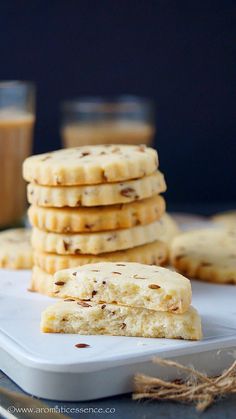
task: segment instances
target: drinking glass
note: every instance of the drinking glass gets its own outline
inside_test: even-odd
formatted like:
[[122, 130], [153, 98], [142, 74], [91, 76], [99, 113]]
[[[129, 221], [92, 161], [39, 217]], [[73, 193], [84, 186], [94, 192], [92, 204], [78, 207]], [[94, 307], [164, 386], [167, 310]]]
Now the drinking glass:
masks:
[[144, 144], [149, 145], [152, 143], [155, 133], [153, 104], [149, 100], [134, 96], [121, 96], [113, 99], [98, 97], [82, 97], [75, 100], [67, 101], [62, 104], [62, 112], [61, 135], [64, 147], [73, 147], [85, 145], [104, 144]]
[[2, 81], [0, 84], [0, 180], [0, 197], [1, 201], [0, 210], [0, 229], [21, 224], [26, 208], [26, 200], [25, 183], [22, 177], [22, 161], [32, 153], [33, 131], [35, 119], [35, 88], [33, 84], [29, 82], [17, 81]]

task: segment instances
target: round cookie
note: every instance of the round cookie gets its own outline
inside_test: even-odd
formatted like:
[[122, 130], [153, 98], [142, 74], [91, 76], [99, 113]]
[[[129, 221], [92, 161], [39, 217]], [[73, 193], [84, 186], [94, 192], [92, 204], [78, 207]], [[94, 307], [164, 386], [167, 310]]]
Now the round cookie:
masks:
[[157, 153], [154, 149], [141, 145], [136, 146], [128, 145], [97, 145], [95, 146], [84, 146], [73, 148], [57, 150], [53, 152], [29, 157], [24, 161], [23, 168], [23, 176], [26, 181], [43, 185], [82, 185], [97, 184], [109, 182], [115, 182], [138, 178], [151, 174], [157, 169], [158, 163], [158, 158]]
[[229, 211], [220, 214], [216, 214], [216, 215], [212, 217], [212, 221], [218, 224], [230, 229], [236, 229], [236, 211]]
[[56, 297], [56, 293], [54, 291], [54, 280], [53, 275], [51, 275], [36, 266], [34, 266], [32, 270], [32, 274], [30, 284], [28, 290], [28, 291], [33, 292], [38, 292], [38, 293], [52, 297]]
[[113, 261], [120, 262], [118, 261], [137, 262], [146, 264], [163, 265], [167, 261], [168, 251], [166, 244], [157, 240], [155, 242], [126, 250], [102, 254], [100, 255], [60, 255], [34, 251], [34, 263], [43, 270], [50, 274], [54, 274], [58, 270], [77, 267], [86, 264], [107, 261]]
[[147, 199], [126, 204], [120, 204], [112, 206], [92, 207], [84, 207], [72, 208], [68, 207], [58, 208], [47, 208], [36, 206], [31, 206], [28, 211], [29, 219], [32, 225], [42, 230], [60, 233], [94, 232], [99, 231], [114, 230], [124, 228], [129, 228], [139, 224], [144, 225], [159, 219], [163, 214], [165, 210], [165, 200], [159, 195]]
[[94, 206], [112, 205], [116, 204], [127, 203], [148, 198], [166, 191], [166, 185], [164, 177], [162, 173], [158, 171], [153, 174], [142, 178], [129, 181], [107, 184], [84, 186], [54, 186], [54, 187], [38, 185], [32, 183], [28, 185], [27, 191], [28, 193], [28, 200], [30, 204], [46, 207], [63, 207], [67, 206], [72, 207], [78, 207], [83, 206], [87, 207]]
[[130, 228], [104, 232], [63, 234], [48, 232], [34, 228], [32, 234], [32, 247], [36, 250], [43, 252], [62, 254], [62, 255], [71, 254], [86, 254], [97, 255], [103, 253], [113, 252], [139, 246], [145, 244], [150, 243], [156, 240], [161, 240], [165, 233], [165, 224], [160, 220], [146, 225], [140, 225]]
[[180, 235], [173, 240], [171, 247], [171, 263], [179, 272], [189, 277], [195, 278], [215, 283], [236, 284], [236, 231], [227, 231], [226, 229], [216, 228], [207, 228], [209, 229], [204, 229], [186, 232]]
[[33, 264], [33, 257], [32, 250], [30, 242], [31, 230], [22, 228], [15, 229], [11, 229], [0, 232], [0, 268], [15, 269], [30, 269]]

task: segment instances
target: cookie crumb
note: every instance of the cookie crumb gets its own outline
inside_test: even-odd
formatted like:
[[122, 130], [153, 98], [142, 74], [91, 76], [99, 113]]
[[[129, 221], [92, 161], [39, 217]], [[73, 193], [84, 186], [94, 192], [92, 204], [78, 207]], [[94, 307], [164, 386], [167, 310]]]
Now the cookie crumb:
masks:
[[85, 343], [79, 343], [74, 345], [76, 346], [74, 347], [79, 348], [86, 348], [90, 347], [90, 345]]

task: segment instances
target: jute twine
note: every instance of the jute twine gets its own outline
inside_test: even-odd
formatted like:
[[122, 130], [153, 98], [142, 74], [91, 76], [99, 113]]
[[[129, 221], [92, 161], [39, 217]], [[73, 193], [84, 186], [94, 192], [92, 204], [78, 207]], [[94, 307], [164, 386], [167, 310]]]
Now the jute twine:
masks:
[[133, 396], [134, 400], [147, 398], [161, 400], [166, 400], [187, 403], [194, 403], [198, 411], [203, 411], [209, 407], [214, 401], [221, 397], [231, 394], [236, 393], [236, 361], [233, 362], [231, 366], [220, 375], [216, 377], [207, 377], [205, 374], [198, 371], [192, 367], [188, 367], [176, 362], [159, 358], [154, 358], [153, 362], [165, 367], [170, 367], [177, 368], [180, 372], [184, 372], [186, 375], [186, 379], [177, 379], [173, 381], [166, 381], [156, 377], [152, 377], [141, 374], [137, 374], [134, 379], [135, 389]]

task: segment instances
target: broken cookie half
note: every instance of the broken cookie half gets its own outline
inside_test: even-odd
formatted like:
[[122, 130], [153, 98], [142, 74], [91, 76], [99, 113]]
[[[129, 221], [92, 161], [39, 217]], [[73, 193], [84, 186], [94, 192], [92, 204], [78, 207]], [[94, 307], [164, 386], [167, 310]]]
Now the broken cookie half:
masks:
[[46, 309], [42, 314], [41, 331], [48, 333], [74, 333], [83, 334], [132, 336], [160, 338], [177, 338], [193, 340], [201, 339], [201, 320], [196, 310], [191, 305], [191, 285], [189, 280], [176, 272], [163, 268], [135, 263], [115, 262], [117, 263], [106, 262], [81, 266], [76, 269], [68, 269], [57, 272], [54, 276], [53, 292], [58, 296], [66, 299]]

